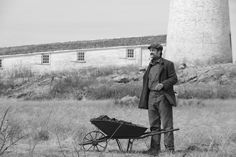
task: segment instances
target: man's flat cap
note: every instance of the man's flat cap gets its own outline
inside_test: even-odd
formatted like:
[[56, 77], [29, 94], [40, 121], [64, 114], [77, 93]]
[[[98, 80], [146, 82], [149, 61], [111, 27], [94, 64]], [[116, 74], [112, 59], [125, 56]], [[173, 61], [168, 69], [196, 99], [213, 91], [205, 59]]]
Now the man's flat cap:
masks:
[[155, 44], [151, 44], [149, 47], [148, 45], [148, 49], [152, 49], [151, 48], [159, 50], [163, 50], [163, 46], [160, 44], [156, 43]]

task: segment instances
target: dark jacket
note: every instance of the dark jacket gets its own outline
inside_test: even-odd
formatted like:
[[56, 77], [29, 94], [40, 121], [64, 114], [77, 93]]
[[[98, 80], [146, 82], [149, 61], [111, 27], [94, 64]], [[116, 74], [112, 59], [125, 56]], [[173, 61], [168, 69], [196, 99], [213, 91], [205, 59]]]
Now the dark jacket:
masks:
[[[172, 106], [176, 106], [176, 101], [175, 94], [173, 89], [173, 85], [177, 83], [177, 77], [174, 66], [174, 63], [170, 61], [163, 58], [162, 57], [160, 63], [161, 65], [159, 79], [159, 83], [161, 83], [165, 86], [162, 88], [162, 92], [163, 90], [165, 96], [169, 102]], [[148, 105], [149, 93], [150, 91], [148, 87], [148, 78], [150, 69], [152, 65], [150, 63], [143, 77], [143, 87], [141, 95], [139, 104], [139, 108], [146, 109], [148, 109]]]

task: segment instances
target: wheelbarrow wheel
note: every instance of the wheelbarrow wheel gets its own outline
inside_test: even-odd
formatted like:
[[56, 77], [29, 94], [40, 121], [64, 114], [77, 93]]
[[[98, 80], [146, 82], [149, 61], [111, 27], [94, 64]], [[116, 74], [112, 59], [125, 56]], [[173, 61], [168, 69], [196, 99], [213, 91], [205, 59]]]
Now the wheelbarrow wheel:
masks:
[[105, 139], [105, 134], [100, 131], [92, 131], [85, 135], [85, 137], [83, 139], [82, 149], [86, 151], [97, 151], [101, 152], [106, 150], [107, 144], [108, 143], [106, 137]]

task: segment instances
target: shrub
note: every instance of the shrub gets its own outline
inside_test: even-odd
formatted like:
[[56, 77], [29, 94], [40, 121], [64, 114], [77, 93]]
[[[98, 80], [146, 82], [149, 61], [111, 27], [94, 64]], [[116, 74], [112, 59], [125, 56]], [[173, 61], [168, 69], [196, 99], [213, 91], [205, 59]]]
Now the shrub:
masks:
[[236, 96], [236, 87], [234, 86], [224, 85], [226, 86], [218, 86], [216, 89], [216, 93], [215, 98], [219, 98], [223, 99], [230, 98], [235, 98]]
[[124, 97], [120, 99], [115, 99], [114, 102], [115, 105], [118, 105], [122, 107], [123, 106], [137, 106], [139, 102], [139, 99], [135, 96], [131, 97], [127, 95], [127, 96]]
[[0, 80], [0, 95], [2, 95], [6, 94], [8, 89], [12, 89], [14, 86], [14, 81], [11, 79], [6, 80], [8, 81], [4, 81]]
[[139, 68], [137, 66], [133, 65], [127, 65], [125, 66], [113, 66], [105, 67], [93, 68], [93, 67], [81, 69], [78, 72], [78, 73], [84, 76], [85, 75], [89, 77], [93, 77], [94, 78], [111, 75], [117, 73], [125, 74], [129, 74], [133, 72], [138, 72], [139, 70]]
[[123, 74], [129, 74], [133, 72], [138, 72], [139, 70], [139, 68], [137, 66], [133, 65], [130, 65], [126, 66], [122, 66], [118, 68], [117, 69]]
[[16, 68], [12, 68], [10, 71], [9, 70], [7, 75], [11, 78], [13, 79], [18, 78], [30, 78], [34, 76], [35, 75], [31, 68], [29, 67], [19, 66]]
[[92, 78], [87, 78], [87, 79], [79, 77], [80, 76], [69, 76], [64, 79], [59, 80], [52, 88], [49, 95], [52, 95], [52, 97], [59, 97], [59, 98], [67, 96], [65, 94], [71, 93], [75, 95], [78, 95], [78, 92], [76, 91], [83, 90], [92, 84], [96, 83], [96, 80]]
[[182, 99], [180, 100], [179, 100], [177, 105], [181, 107], [197, 107], [202, 108], [200, 107], [204, 107], [207, 105], [200, 99], [191, 99], [185, 100], [187, 99]]
[[112, 67], [105, 67], [95, 68], [89, 67], [91, 68], [86, 68], [79, 70], [79, 73], [83, 75], [86, 75], [90, 77], [97, 78], [95, 77], [107, 76], [113, 74], [115, 70], [115, 67], [111, 66]]
[[[123, 73], [127, 73], [132, 69], [133, 71], [137, 70], [137, 67], [131, 66], [127, 66], [129, 67], [111, 67], [93, 68], [81, 69], [78, 71], [63, 73], [64, 78], [59, 80], [52, 88], [49, 95], [52, 95], [48, 98], [54, 98], [52, 97], [61, 98], [74, 98], [78, 100], [80, 100], [84, 97], [86, 96], [93, 99], [102, 99], [119, 98], [123, 97], [127, 95], [139, 97], [140, 87], [139, 83], [119, 84], [117, 84], [108, 79], [108, 80], [101, 79], [97, 79], [98, 77], [112, 75], [110, 74], [122, 72]], [[120, 71], [117, 70], [119, 69]]]
[[234, 85], [216, 85], [200, 84], [196, 85], [192, 84], [184, 84], [186, 85], [181, 85], [177, 86], [176, 90], [179, 98], [187, 99], [198, 98], [202, 99], [219, 98], [223, 99], [228, 98], [236, 98], [236, 86]]
[[49, 140], [49, 131], [47, 130], [42, 130], [44, 129], [40, 130], [35, 134], [33, 138], [35, 139], [33, 140], [40, 141], [45, 141]]
[[213, 91], [213, 89], [209, 87], [197, 85], [194, 85], [196, 86], [189, 84], [185, 85], [181, 85], [177, 87], [177, 91], [179, 99], [180, 98], [188, 99], [197, 98], [206, 98], [204, 99], [208, 98], [212, 98], [214, 94]]
[[142, 88], [141, 84], [135, 83], [129, 83], [125, 84], [120, 84], [108, 85], [104, 84], [98, 87], [90, 88], [88, 90], [88, 96], [92, 98], [93, 99], [112, 99], [110, 98], [118, 99], [128, 95], [130, 96], [134, 96], [138, 97], [140, 96], [141, 88]]
[[22, 135], [22, 130], [20, 126], [13, 123], [9, 123], [7, 119], [7, 116], [9, 112], [10, 108], [7, 108], [0, 120], [0, 136], [1, 134], [0, 143], [0, 156], [1, 156], [6, 153], [6, 151], [12, 147], [21, 140], [26, 136]]

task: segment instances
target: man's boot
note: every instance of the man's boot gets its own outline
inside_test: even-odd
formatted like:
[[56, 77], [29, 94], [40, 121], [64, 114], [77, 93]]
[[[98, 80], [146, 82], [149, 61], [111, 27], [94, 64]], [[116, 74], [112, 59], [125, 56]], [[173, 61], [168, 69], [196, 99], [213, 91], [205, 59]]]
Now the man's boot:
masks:
[[151, 141], [150, 148], [146, 153], [152, 155], [158, 155], [160, 151], [160, 140], [161, 136], [159, 135], [155, 135], [151, 137]]
[[174, 146], [170, 146], [172, 147], [165, 145], [166, 151], [166, 152], [170, 154], [174, 154], [175, 152]]

